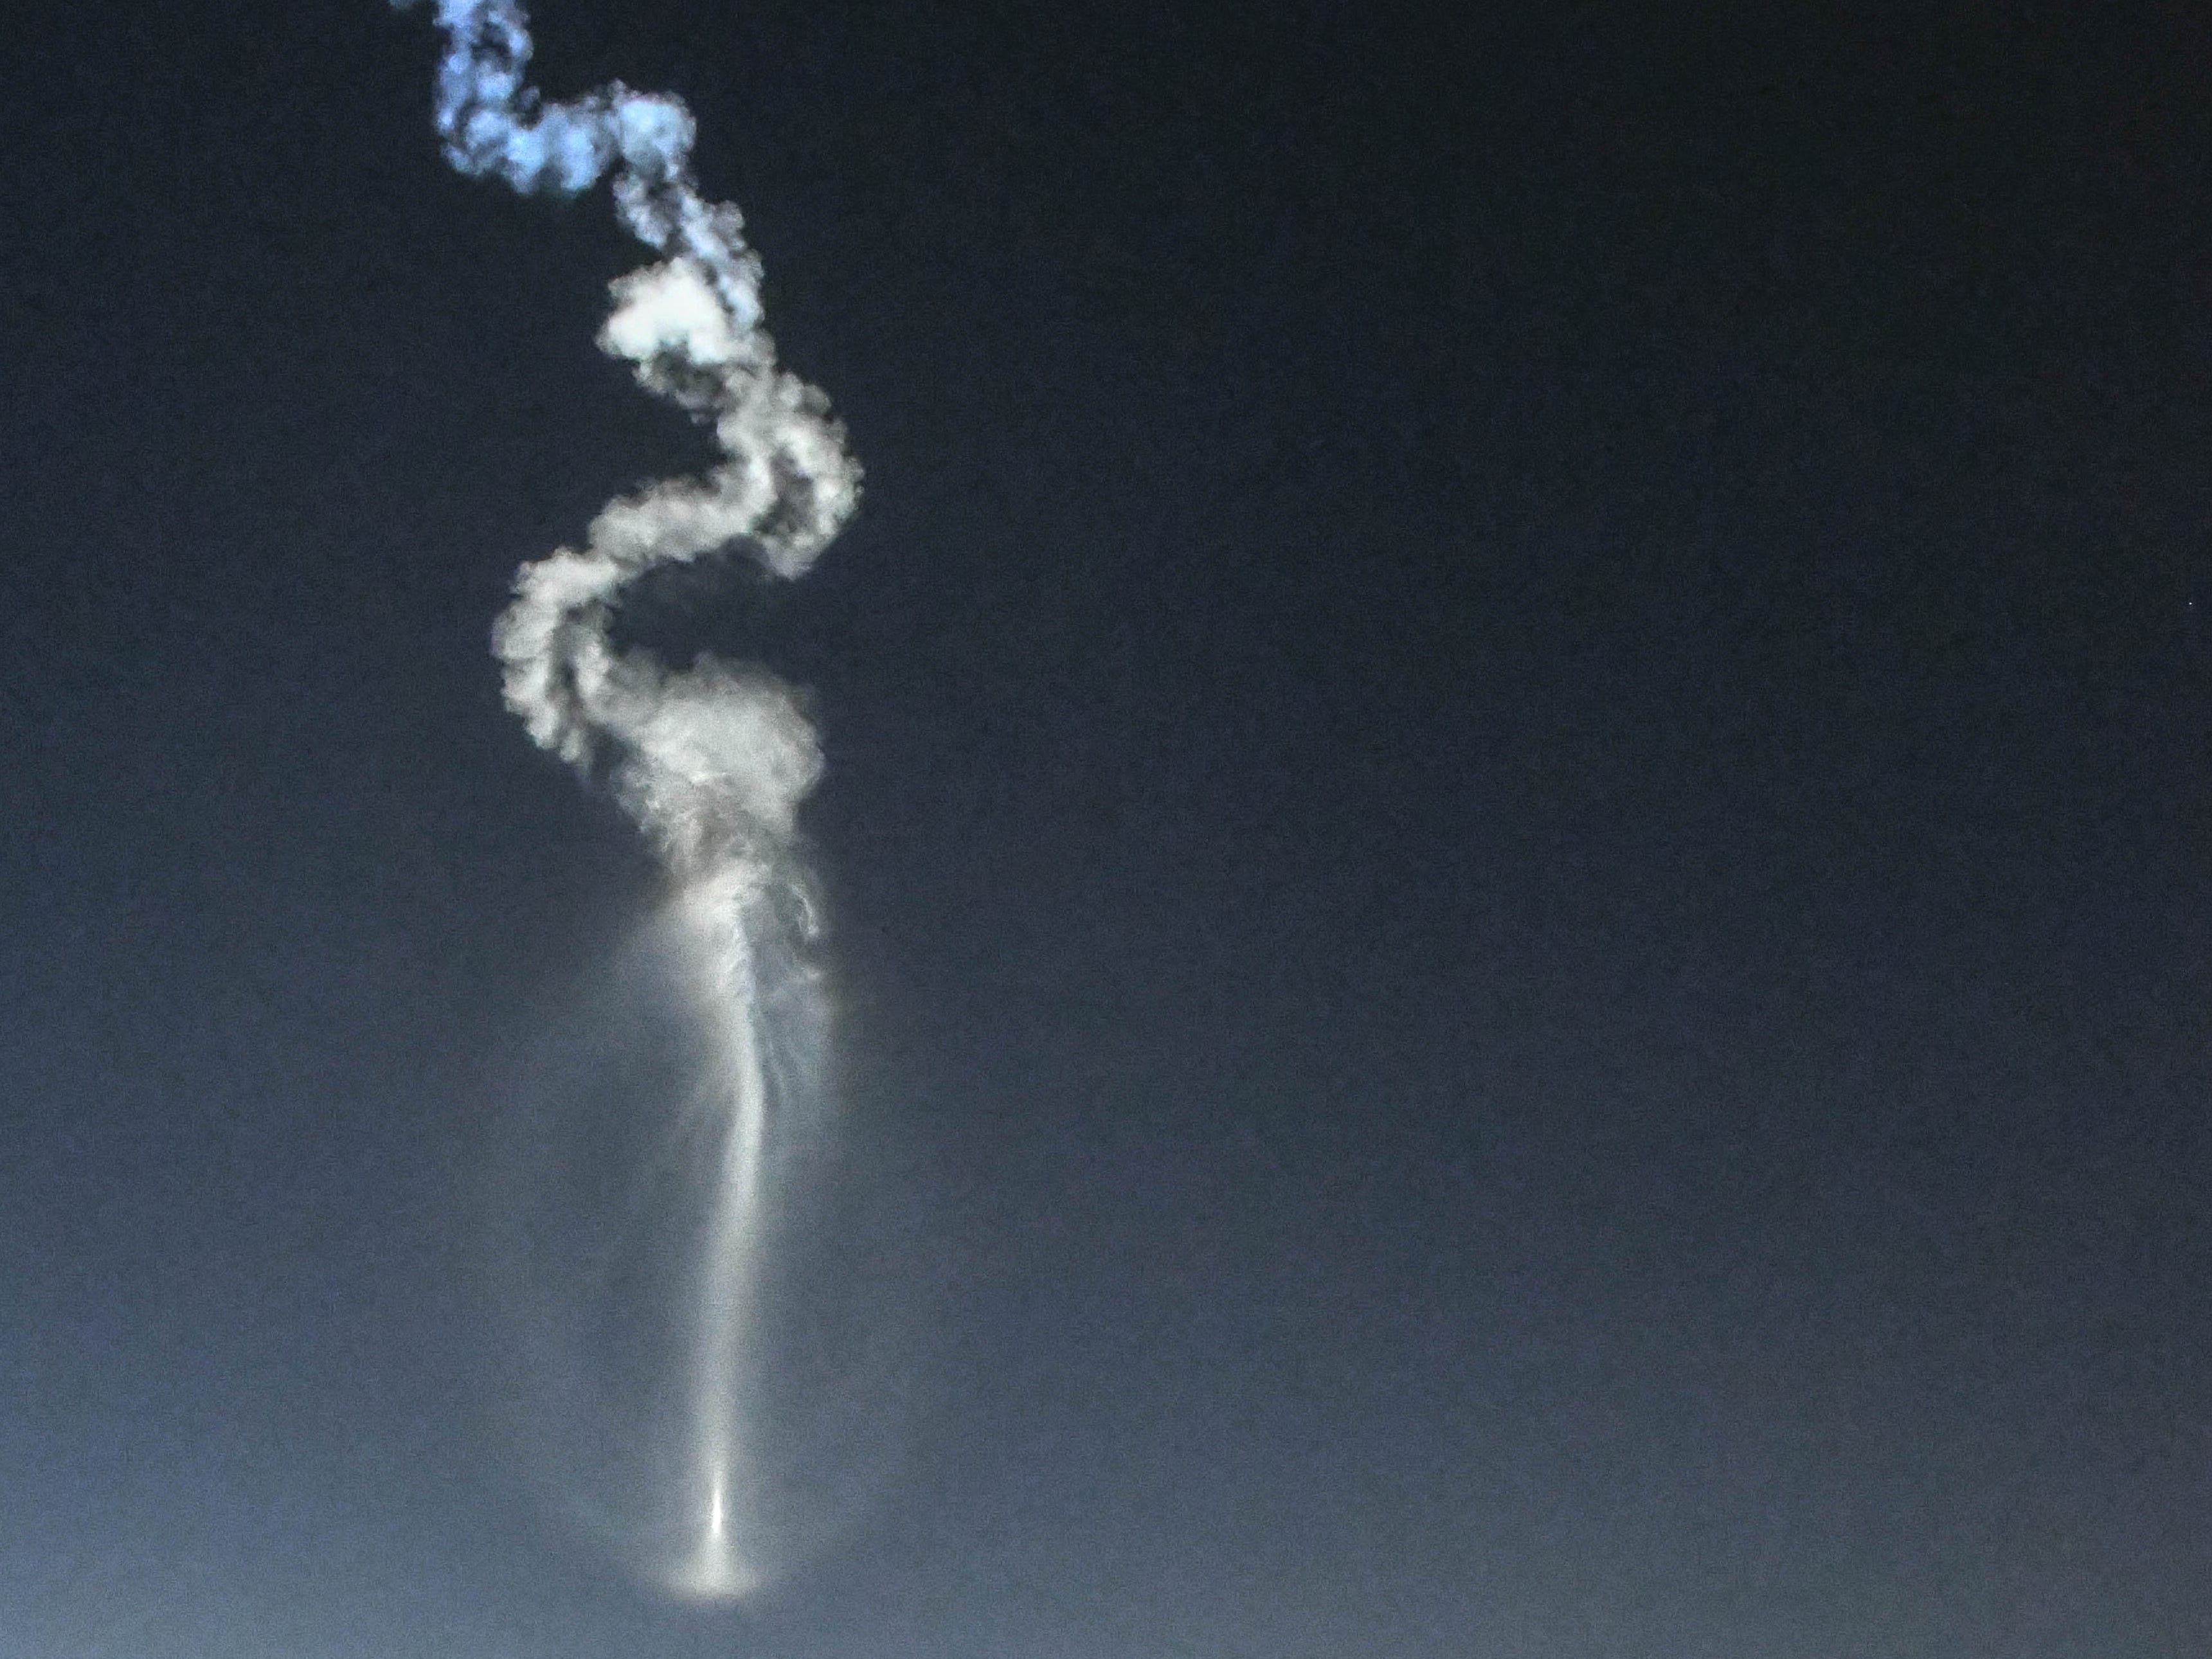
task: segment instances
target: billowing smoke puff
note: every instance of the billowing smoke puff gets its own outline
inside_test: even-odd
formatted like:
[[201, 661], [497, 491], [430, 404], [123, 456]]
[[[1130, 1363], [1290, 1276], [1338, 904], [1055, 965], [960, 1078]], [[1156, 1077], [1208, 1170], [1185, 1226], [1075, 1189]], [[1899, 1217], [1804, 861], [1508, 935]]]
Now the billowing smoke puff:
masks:
[[591, 526], [586, 544], [525, 566], [494, 635], [508, 702], [537, 742], [588, 773], [605, 768], [622, 800], [679, 875], [775, 854], [792, 836], [795, 811], [822, 771], [818, 740], [788, 688], [766, 672], [704, 661], [678, 672], [642, 652], [617, 653], [608, 632], [623, 588], [651, 567], [741, 548], [780, 577], [802, 575], [854, 510], [860, 475], [820, 392], [779, 368], [762, 320], [760, 261], [744, 242], [738, 210], [702, 199], [688, 165], [695, 124], [680, 100], [611, 85], [565, 103], [547, 103], [523, 78], [532, 48], [524, 10], [514, 0], [437, 0], [436, 18], [449, 43], [438, 77], [436, 122], [449, 161], [465, 174], [497, 176], [519, 191], [580, 191], [611, 170], [617, 211], [630, 231], [667, 258], [614, 283], [615, 309], [599, 339], [601, 349], [633, 362], [639, 382], [711, 423], [725, 459], [700, 478], [666, 481], [608, 505]]

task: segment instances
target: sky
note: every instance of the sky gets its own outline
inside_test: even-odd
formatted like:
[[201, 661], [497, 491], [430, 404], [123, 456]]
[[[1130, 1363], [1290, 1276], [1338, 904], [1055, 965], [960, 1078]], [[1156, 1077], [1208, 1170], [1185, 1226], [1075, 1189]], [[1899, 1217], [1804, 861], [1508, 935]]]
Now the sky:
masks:
[[693, 571], [640, 592], [620, 626], [676, 661], [710, 647], [805, 686], [828, 767], [800, 821], [826, 902], [842, 1105], [807, 1269], [850, 1444], [824, 1464], [842, 1524], [786, 1583], [735, 1609], [669, 1602], [547, 1504], [545, 1472], [574, 1449], [514, 1427], [539, 1361], [501, 1313], [499, 1237], [516, 1210], [555, 1259], [581, 1246], [543, 1164], [635, 1084], [637, 937], [665, 884], [622, 812], [533, 746], [503, 707], [488, 632], [518, 565], [576, 537], [608, 496], [711, 459], [701, 435], [593, 348], [611, 279], [641, 262], [603, 198], [531, 200], [450, 171], [430, 125], [433, 29], [379, 3], [86, 8], [35, 0], [8, 42], [0, 313], [0, 1659], [2164, 1659], [2211, 1649], [2212, 1025], [2212, 29], [2186, 5], [1472, 6], [541, 2], [536, 78], [556, 97], [618, 78], [690, 102], [702, 188], [744, 209], [782, 361], [829, 392], [866, 473], [858, 514], [802, 583]]

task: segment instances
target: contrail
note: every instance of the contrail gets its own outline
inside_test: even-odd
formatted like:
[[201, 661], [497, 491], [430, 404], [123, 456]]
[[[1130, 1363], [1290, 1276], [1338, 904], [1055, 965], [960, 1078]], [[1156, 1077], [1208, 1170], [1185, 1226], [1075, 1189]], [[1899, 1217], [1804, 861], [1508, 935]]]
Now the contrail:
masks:
[[794, 843], [796, 811], [823, 767], [817, 738], [791, 689], [765, 671], [702, 659], [687, 671], [614, 644], [610, 631], [624, 589], [653, 568], [740, 549], [780, 578], [804, 574], [854, 508], [860, 473], [820, 392], [779, 368], [763, 322], [760, 266], [735, 207], [703, 199], [690, 169], [694, 120], [681, 100], [612, 84], [562, 104], [546, 100], [524, 80], [532, 46], [524, 9], [514, 0], [436, 0], [447, 48], [438, 74], [434, 117], [447, 158], [464, 174], [496, 176], [520, 191], [580, 192], [609, 173], [619, 217], [663, 258], [617, 280], [599, 347], [631, 362], [640, 383], [712, 425], [722, 458], [701, 477], [662, 482], [608, 504], [591, 524], [585, 543], [523, 566], [492, 636], [507, 701], [537, 743], [611, 787], [657, 849], [677, 883], [674, 927], [696, 981], [713, 1056], [697, 1106], [715, 1161], [695, 1286], [696, 1333], [689, 1358], [685, 1539], [663, 1574], [672, 1589], [700, 1595], [742, 1595], [766, 1573], [750, 1510], [746, 1407], [754, 1368], [769, 1152], [777, 1114], [817, 1106], [825, 993], [809, 951], [819, 926]]

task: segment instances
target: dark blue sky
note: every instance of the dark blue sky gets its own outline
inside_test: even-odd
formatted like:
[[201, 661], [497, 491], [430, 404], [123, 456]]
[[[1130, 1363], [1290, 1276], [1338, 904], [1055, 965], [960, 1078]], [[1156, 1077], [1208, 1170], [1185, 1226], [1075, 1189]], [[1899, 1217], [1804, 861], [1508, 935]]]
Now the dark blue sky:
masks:
[[693, 104], [703, 185], [746, 209], [785, 360], [831, 392], [869, 473], [860, 516], [803, 586], [657, 591], [634, 621], [645, 637], [759, 656], [813, 691], [831, 769], [805, 820], [833, 904], [851, 1101], [849, 1299], [892, 1330], [878, 1506], [809, 1574], [742, 1617], [667, 1608], [545, 1524], [501, 1433], [478, 1256], [520, 1054], [580, 1020], [656, 885], [628, 824], [532, 748], [501, 708], [485, 633], [514, 566], [574, 536], [609, 494], [701, 459], [697, 438], [592, 349], [609, 278], [640, 262], [600, 201], [530, 202], [451, 174], [428, 128], [433, 33], [378, 4], [42, 7], [11, 29], [0, 209], [0, 1659], [2162, 1659], [2212, 1650], [2212, 31], [2185, 5], [1528, 8], [542, 3], [539, 81], [561, 94], [616, 76]]

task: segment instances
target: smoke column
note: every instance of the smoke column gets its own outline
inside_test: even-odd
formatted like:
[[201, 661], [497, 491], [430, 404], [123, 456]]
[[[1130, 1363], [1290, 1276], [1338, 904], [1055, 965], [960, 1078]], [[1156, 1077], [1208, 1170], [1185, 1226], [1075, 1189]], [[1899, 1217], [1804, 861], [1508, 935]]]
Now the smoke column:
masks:
[[447, 44], [437, 79], [435, 118], [447, 157], [464, 174], [497, 177], [520, 191], [579, 192], [608, 173], [622, 222], [664, 258], [617, 281], [600, 348], [632, 363], [640, 383], [712, 426], [723, 458], [701, 477], [662, 482], [607, 505], [584, 541], [522, 568], [493, 635], [507, 701], [537, 743], [611, 788], [665, 860], [678, 889], [672, 926], [701, 1008], [710, 1058], [691, 1112], [694, 1152], [708, 1160], [683, 1387], [681, 1530], [659, 1569], [672, 1589], [707, 1597], [744, 1595], [765, 1577], [746, 1433], [777, 1116], [819, 1109], [826, 996], [811, 951], [820, 926], [794, 844], [795, 811], [823, 769], [817, 738], [790, 688], [763, 671], [702, 659], [687, 671], [613, 644], [610, 633], [624, 588], [653, 568], [739, 549], [783, 579], [803, 575], [854, 508], [860, 474], [820, 392], [779, 368], [762, 322], [761, 270], [734, 207], [702, 199], [689, 167], [694, 120], [680, 100], [611, 85], [562, 104], [546, 101], [524, 81], [532, 41], [516, 0], [438, 0], [435, 17]]

